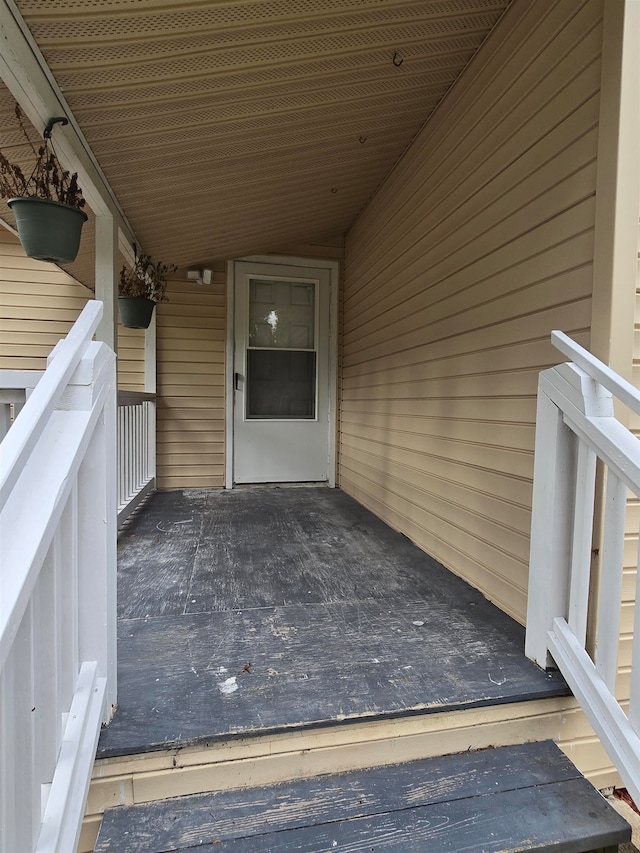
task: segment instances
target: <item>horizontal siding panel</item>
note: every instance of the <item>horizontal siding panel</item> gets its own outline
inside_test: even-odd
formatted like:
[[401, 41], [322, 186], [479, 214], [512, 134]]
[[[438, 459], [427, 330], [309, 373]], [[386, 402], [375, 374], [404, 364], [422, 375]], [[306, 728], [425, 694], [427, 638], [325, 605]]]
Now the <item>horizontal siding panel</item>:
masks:
[[24, 357], [12, 355], [12, 357], [0, 356], [0, 369], [23, 370], [43, 370], [43, 359], [39, 357]]
[[[636, 577], [637, 571], [634, 563], [633, 567], [629, 566], [625, 568], [623, 573], [622, 594], [622, 601], [632, 603], [635, 599]], [[637, 552], [637, 541], [635, 547]]]
[[200, 381], [194, 382], [193, 377], [189, 377], [191, 384], [180, 384], [178, 380], [175, 384], [163, 384], [163, 392], [167, 398], [178, 398], [183, 396], [192, 397], [197, 397], [206, 392], [211, 393], [220, 393], [220, 388], [224, 386], [224, 374], [212, 375], [205, 377]]
[[602, 3], [533, 2], [513, 4], [471, 64], [359, 218], [346, 239], [343, 320], [340, 479], [342, 487], [521, 621], [525, 619], [536, 396], [539, 372], [560, 360], [549, 339], [551, 329], [560, 329], [588, 347], [590, 334], [602, 25]]
[[[400, 530], [421, 548], [427, 551], [444, 564], [460, 566], [464, 572], [464, 577], [514, 618], [525, 605], [523, 592], [508, 580], [507, 568], [513, 572], [513, 561], [494, 547], [478, 545], [474, 539], [450, 523], [445, 521], [434, 524], [420, 509], [403, 498], [348, 470], [345, 465], [344, 474], [346, 490], [395, 529]], [[468, 546], [471, 551], [465, 551], [463, 546]], [[486, 557], [486, 564], [481, 560]]]
[[63, 304], [62, 306], [58, 307], [43, 308], [39, 302], [35, 304], [27, 304], [23, 306], [16, 306], [2, 305], [1, 311], [4, 318], [11, 320], [25, 321], [27, 322], [33, 319], [46, 321], [50, 318], [55, 321], [67, 324], [67, 330], [71, 327], [79, 315], [86, 301], [81, 304], [68, 306]]
[[[382, 366], [376, 370], [372, 369], [371, 363], [353, 364], [343, 370], [343, 381], [351, 380], [353, 386], [370, 383], [378, 384], [393, 380], [404, 381], [416, 378], [463, 377], [472, 374], [480, 375], [503, 372], [506, 364], [509, 370], [532, 369], [542, 370], [557, 364], [558, 352], [550, 344], [548, 336], [544, 335], [541, 339], [519, 342], [503, 347], [488, 348], [480, 352], [464, 352], [454, 356], [425, 362], [421, 360], [392, 368]], [[572, 335], [579, 344], [588, 339], [588, 332]]]
[[182, 442], [170, 442], [162, 441], [162, 446], [172, 454], [172, 458], [180, 460], [180, 464], [197, 464], [201, 460], [204, 470], [209, 466], [218, 464], [218, 460], [219, 454], [223, 448], [221, 442], [208, 441], [209, 442], [200, 442], [196, 453], [191, 443], [187, 446]]
[[[472, 225], [480, 232], [471, 240], [468, 233], [458, 234], [460, 229], [446, 232], [446, 247], [439, 246], [440, 252], [436, 251], [431, 241], [423, 237], [419, 244], [423, 249], [422, 255], [412, 261], [410, 257], [401, 256], [389, 269], [384, 270], [386, 275], [396, 275], [398, 280], [398, 296], [401, 298], [409, 293], [418, 275], [430, 288], [455, 277], [461, 278], [467, 270], [476, 264], [479, 254], [495, 253], [494, 264], [503, 262], [505, 267], [521, 260], [526, 249], [529, 236], [555, 216], [560, 216], [582, 204], [593, 196], [595, 162], [591, 159], [587, 165], [553, 188], [554, 192], [545, 194], [519, 209], [515, 208], [509, 209], [489, 228], [481, 231], [484, 218]], [[345, 304], [345, 322], [349, 325], [352, 306]], [[362, 324], [369, 318], [369, 311], [359, 317]], [[594, 153], [595, 137], [590, 137], [592, 158]], [[575, 168], [575, 162], [567, 158], [566, 167]], [[489, 210], [484, 213], [488, 215], [496, 212]], [[453, 242], [457, 236], [460, 242]], [[452, 286], [455, 291], [455, 279]]]
[[[198, 328], [194, 326], [187, 326], [190, 330], [188, 339], [192, 342], [197, 341], [203, 346], [207, 346], [212, 339], [219, 340], [211, 336], [219, 334], [220, 329], [217, 328], [213, 329], [211, 323], [208, 327]], [[181, 329], [185, 328], [176, 325], [168, 328], [163, 336], [163, 344], [168, 347], [172, 346], [181, 346], [185, 341], [184, 333]]]
[[[432, 307], [419, 310], [412, 304], [408, 307], [411, 311], [410, 319], [391, 321], [390, 312], [369, 325], [371, 331], [359, 338], [354, 333], [354, 351], [374, 346], [383, 340], [407, 334], [415, 330], [419, 332], [433, 326], [432, 336], [436, 339], [441, 339], [457, 334], [461, 324], [474, 329], [490, 328], [519, 316], [526, 318], [547, 310], [552, 306], [560, 306], [567, 301], [573, 302], [591, 295], [592, 277], [591, 263], [593, 248], [592, 234], [581, 235], [582, 249], [579, 255], [571, 254], [572, 259], [582, 265], [569, 271], [557, 270], [544, 281], [523, 288], [512, 270], [510, 277], [511, 287], [518, 287], [514, 292], [505, 292], [500, 296], [489, 293], [497, 287], [495, 279], [483, 289], [483, 298], [487, 300], [474, 305], [472, 300], [478, 296], [467, 289], [464, 301], [447, 299]], [[574, 246], [563, 246], [564, 262]]]
[[43, 311], [50, 309], [62, 309], [67, 308], [71, 311], [81, 311], [89, 298], [89, 293], [77, 284], [77, 292], [71, 297], [68, 292], [56, 293], [56, 283], [50, 282], [42, 285], [38, 292], [24, 292], [19, 289], [19, 283], [15, 284], [16, 291], [9, 293], [3, 293], [1, 297], [3, 308], [18, 310], [32, 310], [36, 308]]
[[174, 316], [170, 311], [166, 303], [161, 306], [165, 311], [158, 311], [158, 317], [164, 328], [171, 326], [179, 336], [181, 329], [183, 335], [191, 329], [200, 330], [218, 329], [222, 328], [220, 319], [204, 314], [200, 311], [194, 311], [192, 318], [186, 314]]
[[185, 282], [171, 281], [168, 291], [169, 301], [158, 306], [157, 328], [158, 336], [158, 483], [160, 488], [216, 488], [224, 485], [225, 385], [224, 380], [226, 335], [225, 292], [226, 280], [224, 264], [218, 264], [214, 270], [213, 285], [205, 287]]
[[[486, 538], [491, 533], [505, 537], [501, 542], [502, 548], [509, 553], [518, 554], [524, 565], [528, 562], [529, 553], [528, 534], [530, 519], [528, 510], [498, 499], [494, 496], [474, 491], [455, 482], [434, 476], [416, 467], [394, 465], [393, 476], [388, 473], [388, 461], [383, 454], [376, 458], [373, 453], [368, 453], [367, 476], [382, 488], [388, 486], [435, 517], [444, 518], [455, 518], [456, 525], [481, 538]], [[355, 475], [358, 470], [354, 464], [352, 471]], [[362, 451], [358, 458], [362, 459], [366, 451]]]
[[484, 399], [491, 397], [513, 396], [517, 394], [535, 396], [537, 392], [539, 371], [535, 370], [499, 374], [489, 373], [480, 376], [424, 378], [417, 376], [413, 380], [393, 381], [390, 376], [385, 384], [381, 383], [371, 384], [368, 388], [363, 384], [353, 385], [346, 377], [343, 383], [343, 388], [351, 400], [372, 400], [421, 399], [425, 400], [478, 397]]
[[[193, 383], [199, 383], [202, 379], [206, 379], [211, 376], [224, 375], [224, 353], [220, 352], [211, 353], [210, 361], [202, 363], [192, 362], [189, 366], [189, 375]], [[164, 357], [167, 362], [166, 367], [166, 373], [162, 372], [168, 384], [180, 385], [184, 378], [184, 369], [182, 365], [174, 365], [169, 361], [170, 353], [165, 352]]]
[[563, 329], [586, 328], [590, 323], [591, 299], [579, 296], [575, 302], [549, 308], [529, 316], [520, 316], [480, 329], [472, 328], [467, 331], [463, 323], [458, 323], [458, 333], [442, 339], [438, 337], [428, 345], [424, 343], [425, 335], [421, 330], [410, 332], [404, 337], [398, 336], [362, 350], [345, 353], [345, 365], [370, 360], [374, 362], [390, 355], [395, 355], [420, 348], [429, 361], [490, 347], [512, 345], [523, 339], [524, 336], [538, 338], [549, 333], [552, 318]]
[[224, 363], [224, 342], [220, 341], [220, 347], [217, 351], [211, 350], [207, 359], [207, 353], [196, 350], [185, 349], [181, 349], [170, 347], [166, 349], [163, 348], [162, 355], [174, 366], [180, 363], [184, 366], [181, 368], [185, 371], [185, 375], [188, 375], [188, 369], [192, 362], [211, 365]]
[[404, 415], [438, 417], [448, 421], [460, 418], [467, 420], [480, 420], [491, 422], [535, 424], [536, 402], [535, 397], [523, 398], [468, 399], [424, 400], [394, 400], [392, 405], [384, 401], [349, 401], [344, 403], [344, 412], [360, 413], [362, 421], [366, 421], [367, 412], [378, 413], [391, 412]]
[[[372, 429], [386, 430], [420, 436], [423, 441], [425, 436], [433, 436], [454, 440], [521, 450], [529, 452], [534, 438], [535, 429], [534, 425], [473, 421], [447, 420], [432, 418], [403, 416], [395, 413], [375, 414], [369, 410], [367, 420], [368, 427]], [[358, 436], [359, 420], [344, 408], [342, 415], [342, 422], [345, 426], [345, 432]]]
[[[469, 466], [461, 462], [434, 456], [430, 456], [428, 470], [423, 473], [425, 479], [432, 477], [457, 483], [482, 494], [492, 496], [499, 500], [510, 502], [516, 507], [520, 507], [529, 513], [532, 485], [529, 480], [503, 474], [480, 464]], [[352, 469], [365, 471], [376, 466], [381, 455], [376, 445], [367, 444], [346, 436], [341, 449], [351, 461]], [[387, 470], [393, 471], [396, 466], [419, 470], [415, 464], [415, 455], [409, 452], [389, 447], [385, 449]]]
[[[415, 467], [427, 467], [430, 457], [445, 459], [454, 458], [463, 465], [476, 464], [481, 457], [483, 466], [494, 471], [508, 473], [516, 477], [531, 478], [533, 471], [533, 456], [531, 451], [518, 451], [489, 445], [445, 439], [429, 435], [428, 451], [425, 447], [424, 435], [401, 433], [386, 429], [376, 429], [360, 425], [351, 436], [351, 440], [358, 446], [377, 446], [381, 455], [393, 450], [401, 453], [414, 455]], [[346, 424], [343, 431], [345, 444], [350, 433]]]
[[46, 359], [59, 340], [66, 336], [91, 295], [89, 291], [53, 264], [36, 261], [26, 256], [16, 236], [0, 227], [0, 368], [11, 369], [42, 370], [46, 369]]
[[[514, 289], [519, 283], [530, 284], [574, 268], [575, 262], [570, 250], [575, 242], [586, 234], [591, 246], [595, 212], [595, 200], [589, 197], [562, 211], [551, 221], [540, 223], [510, 244], [501, 246], [495, 254], [480, 253], [480, 257], [465, 266], [455, 265], [451, 260], [447, 268], [435, 269], [429, 265], [429, 258], [422, 267], [418, 261], [399, 281], [399, 286], [391, 294], [377, 278], [372, 277], [369, 291], [360, 294], [361, 306], [355, 309], [356, 319], [351, 321], [345, 309], [345, 334], [351, 332], [351, 322], [355, 329], [375, 318], [393, 310], [394, 306], [407, 303], [406, 307], [411, 309], [411, 300], [426, 293], [434, 310], [438, 312], [440, 301], [448, 299], [454, 294], [475, 288], [475, 298], [487, 288], [488, 300], [494, 299], [497, 295]], [[584, 241], [579, 244], [578, 264], [585, 264]], [[552, 253], [548, 262], [541, 259], [548, 252]], [[383, 272], [384, 280], [389, 277], [388, 271]], [[408, 283], [403, 288], [400, 283], [406, 279]]]
[[198, 489], [221, 488], [224, 481], [224, 469], [215, 470], [213, 469], [205, 475], [196, 473], [194, 474], [182, 472], [176, 475], [171, 474], [169, 469], [164, 469], [158, 468], [158, 481], [162, 484], [161, 488], [166, 489]]

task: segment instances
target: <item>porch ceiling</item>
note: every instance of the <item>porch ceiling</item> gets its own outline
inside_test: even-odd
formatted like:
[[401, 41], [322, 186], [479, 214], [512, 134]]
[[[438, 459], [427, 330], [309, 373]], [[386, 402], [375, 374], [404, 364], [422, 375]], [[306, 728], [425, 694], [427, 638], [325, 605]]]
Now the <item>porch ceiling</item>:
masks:
[[181, 266], [317, 242], [343, 235], [500, 18], [510, 0], [141, 0], [15, 0], [144, 249]]

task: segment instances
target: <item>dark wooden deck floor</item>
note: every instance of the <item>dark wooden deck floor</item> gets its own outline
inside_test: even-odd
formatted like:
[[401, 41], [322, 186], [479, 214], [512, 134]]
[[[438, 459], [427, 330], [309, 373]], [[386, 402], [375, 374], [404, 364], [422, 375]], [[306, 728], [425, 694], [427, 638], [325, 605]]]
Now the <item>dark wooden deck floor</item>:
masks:
[[98, 757], [142, 752], [178, 744], [205, 742], [235, 734], [253, 734], [518, 701], [569, 693], [560, 675], [542, 672], [523, 656], [524, 630], [470, 587], [339, 490], [320, 488], [263, 488], [228, 491], [191, 491], [156, 493], [122, 533], [119, 548], [119, 701], [115, 717], [100, 737]]

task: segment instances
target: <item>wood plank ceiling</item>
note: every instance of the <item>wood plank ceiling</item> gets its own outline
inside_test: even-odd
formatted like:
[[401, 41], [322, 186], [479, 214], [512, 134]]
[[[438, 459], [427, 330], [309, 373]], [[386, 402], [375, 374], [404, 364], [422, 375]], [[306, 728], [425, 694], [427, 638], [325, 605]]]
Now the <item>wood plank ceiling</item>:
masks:
[[[155, 0], [15, 0], [144, 249], [178, 265], [202, 265], [221, 259], [333, 239], [345, 233], [505, 11], [507, 0]], [[4, 92], [0, 105], [3, 123], [11, 103]]]

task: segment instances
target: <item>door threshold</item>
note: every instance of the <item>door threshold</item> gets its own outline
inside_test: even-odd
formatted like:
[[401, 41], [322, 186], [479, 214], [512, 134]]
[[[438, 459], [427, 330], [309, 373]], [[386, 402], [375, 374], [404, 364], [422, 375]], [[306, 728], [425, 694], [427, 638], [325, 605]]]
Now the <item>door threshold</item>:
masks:
[[286, 489], [301, 488], [318, 488], [325, 487], [329, 488], [328, 481], [311, 481], [307, 482], [292, 482], [270, 483], [234, 483], [233, 490], [262, 489]]

